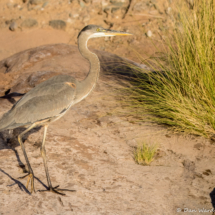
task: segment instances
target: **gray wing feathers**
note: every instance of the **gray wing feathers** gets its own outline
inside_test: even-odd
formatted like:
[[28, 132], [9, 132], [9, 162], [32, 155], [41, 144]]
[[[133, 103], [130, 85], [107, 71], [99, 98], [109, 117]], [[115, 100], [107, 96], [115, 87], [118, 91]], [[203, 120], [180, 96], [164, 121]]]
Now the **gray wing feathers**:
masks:
[[41, 83], [31, 90], [16, 103], [15, 106], [18, 107], [22, 106], [26, 101], [35, 97], [46, 95], [55, 95], [58, 93], [62, 90], [59, 84], [63, 84], [66, 82], [70, 82], [74, 83], [76, 82], [74, 78], [70, 76], [66, 75], [58, 75], [60, 76], [55, 76]]
[[77, 83], [71, 76], [63, 75], [59, 75], [61, 76], [56, 76], [38, 85], [30, 91], [17, 102], [12, 108], [12, 109], [5, 114], [3, 116], [0, 120], [0, 130], [14, 128], [19, 126], [33, 123], [37, 121], [56, 116], [69, 107], [72, 103], [74, 99], [75, 95], [75, 89], [65, 83], [68, 82]]
[[31, 123], [44, 119], [56, 116], [61, 113], [61, 111], [68, 108], [69, 106], [73, 101], [75, 93], [74, 89], [73, 89], [69, 86], [65, 84], [64, 85], [61, 90], [61, 91], [54, 95], [50, 95], [50, 94], [32, 98], [26, 102], [16, 110], [15, 118], [15, 122], [18, 123]]
[[15, 112], [10, 110], [11, 111], [9, 111], [3, 115], [1, 119], [0, 120], [0, 131], [5, 130], [3, 129], [7, 129], [8, 126], [14, 123], [14, 118]]

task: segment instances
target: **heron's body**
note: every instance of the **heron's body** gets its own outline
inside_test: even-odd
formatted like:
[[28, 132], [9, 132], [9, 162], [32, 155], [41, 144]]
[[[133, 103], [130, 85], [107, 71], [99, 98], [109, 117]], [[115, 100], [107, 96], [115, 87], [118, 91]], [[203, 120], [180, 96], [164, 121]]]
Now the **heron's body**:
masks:
[[[78, 84], [76, 80], [72, 77], [67, 75], [58, 75], [60, 76], [55, 76], [51, 78], [46, 81], [41, 83], [27, 93], [13, 106], [11, 110], [4, 115], [0, 122], [0, 130], [13, 129], [21, 126], [26, 127], [30, 126], [32, 123], [49, 120], [50, 121], [54, 121], [61, 116], [66, 113], [70, 106], [75, 104], [76, 93], [76, 89]], [[5, 127], [2, 129], [1, 126]]]
[[41, 151], [43, 157], [49, 190], [59, 194], [61, 194], [54, 188], [52, 186], [47, 167], [45, 147], [45, 139], [48, 126], [51, 122], [55, 121], [64, 115], [69, 109], [73, 105], [79, 102], [89, 95], [95, 86], [99, 75], [100, 65], [97, 55], [89, 51], [87, 47], [87, 40], [94, 37], [123, 35], [131, 35], [127, 33], [108, 30], [98, 26], [90, 25], [81, 30], [78, 36], [78, 44], [81, 54], [90, 61], [90, 71], [85, 79], [81, 81], [79, 81], [68, 75], [59, 75], [51, 78], [46, 81], [41, 83], [27, 93], [18, 101], [12, 107], [6, 114], [4, 114], [0, 121], [0, 131], [8, 129], [13, 129], [19, 127], [26, 127], [27, 129], [17, 137], [21, 146], [28, 166], [29, 176], [27, 184], [31, 179], [31, 190], [34, 191], [34, 175], [29, 162], [22, 140], [22, 136], [31, 129], [37, 126], [45, 126], [44, 134]]

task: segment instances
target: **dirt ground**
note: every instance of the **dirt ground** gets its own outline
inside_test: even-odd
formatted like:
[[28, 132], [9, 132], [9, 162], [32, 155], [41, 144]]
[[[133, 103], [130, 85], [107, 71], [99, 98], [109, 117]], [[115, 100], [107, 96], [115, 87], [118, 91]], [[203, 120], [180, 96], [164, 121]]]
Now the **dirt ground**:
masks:
[[[51, 0], [47, 1], [39, 0], [22, 1], [18, 0], [0, 0], [0, 96], [4, 95], [6, 91], [21, 93], [25, 93], [41, 82], [57, 74], [69, 74], [80, 80], [84, 78], [88, 72], [89, 64], [80, 54], [77, 48], [77, 34], [86, 24], [96, 24], [118, 30], [130, 31], [134, 36], [127, 38], [118, 37], [110, 39], [97, 38], [89, 41], [89, 45], [99, 57], [101, 64], [101, 74], [95, 90], [84, 100], [70, 109], [66, 115], [49, 127], [46, 140], [46, 148], [51, 179], [54, 186], [60, 185], [60, 187], [77, 191], [75, 192], [66, 192], [66, 197], [47, 192], [38, 192], [47, 188], [47, 183], [42, 159], [40, 155], [40, 147], [44, 128], [35, 129], [24, 137], [26, 150], [36, 178], [35, 183], [36, 193], [30, 194], [26, 187], [26, 179], [17, 179], [25, 175], [26, 170], [24, 157], [16, 137], [23, 129], [19, 128], [14, 130], [12, 136], [6, 131], [0, 133], [0, 215], [11, 215], [58, 214], [64, 215], [75, 214], [98, 215], [103, 214], [124, 215], [172, 215], [185, 213], [190, 214], [212, 214], [215, 191], [215, 145], [213, 141], [190, 135], [174, 134], [164, 127], [148, 123], [135, 122], [130, 116], [122, 116], [117, 114], [121, 107], [114, 89], [121, 84], [117, 75], [129, 70], [123, 63], [128, 59], [141, 63], [138, 54], [144, 58], [153, 54], [157, 51], [152, 42], [159, 46], [166, 32], [172, 25], [171, 9], [175, 2], [160, 0], [147, 1], [135, 0], [101, 1], [97, 0], [87, 1], [78, 0], [62, 1]], [[159, 144], [159, 151], [155, 160], [148, 166], [137, 165], [133, 158], [133, 151], [139, 142], [145, 141], [150, 144]], [[12, 107], [12, 103], [21, 97], [13, 97], [9, 99], [0, 99], [0, 117]], [[60, 26], [53, 28], [48, 22], [52, 20], [63, 20], [66, 24], [66, 28], [62, 21]]]

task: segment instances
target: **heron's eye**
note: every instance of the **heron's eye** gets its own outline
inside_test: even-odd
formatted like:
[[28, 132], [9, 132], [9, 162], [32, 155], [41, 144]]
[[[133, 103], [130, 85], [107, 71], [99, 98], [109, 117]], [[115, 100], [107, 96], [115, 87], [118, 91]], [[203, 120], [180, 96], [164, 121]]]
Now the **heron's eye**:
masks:
[[101, 31], [100, 28], [97, 28], [97, 32], [100, 32]]

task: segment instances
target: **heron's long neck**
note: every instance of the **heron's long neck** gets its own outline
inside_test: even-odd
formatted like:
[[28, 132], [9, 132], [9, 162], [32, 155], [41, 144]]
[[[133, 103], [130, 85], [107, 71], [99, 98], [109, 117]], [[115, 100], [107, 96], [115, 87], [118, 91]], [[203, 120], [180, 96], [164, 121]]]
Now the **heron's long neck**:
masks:
[[88, 36], [84, 35], [80, 35], [78, 40], [78, 44], [79, 50], [83, 57], [87, 59], [90, 63], [90, 70], [86, 78], [80, 82], [79, 86], [77, 86], [78, 99], [79, 101], [85, 98], [92, 91], [95, 86], [99, 75], [100, 67], [100, 63], [98, 58], [97, 55], [89, 51], [89, 50], [87, 47]]

